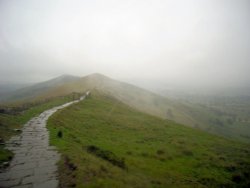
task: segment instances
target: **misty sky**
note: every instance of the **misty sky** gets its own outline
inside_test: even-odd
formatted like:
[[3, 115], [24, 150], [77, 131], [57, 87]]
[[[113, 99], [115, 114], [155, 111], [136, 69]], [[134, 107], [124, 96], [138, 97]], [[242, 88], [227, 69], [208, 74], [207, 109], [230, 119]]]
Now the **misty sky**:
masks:
[[249, 86], [250, 80], [250, 0], [244, 0], [128, 0], [124, 1], [118, 0], [81, 0], [77, 1], [71, 0], [44, 0], [40, 1], [16, 0], [0, 0], [0, 82], [35, 82], [45, 80], [63, 74], [69, 74], [82, 76], [96, 72], [121, 80], [133, 82], [152, 82], [191, 86]]

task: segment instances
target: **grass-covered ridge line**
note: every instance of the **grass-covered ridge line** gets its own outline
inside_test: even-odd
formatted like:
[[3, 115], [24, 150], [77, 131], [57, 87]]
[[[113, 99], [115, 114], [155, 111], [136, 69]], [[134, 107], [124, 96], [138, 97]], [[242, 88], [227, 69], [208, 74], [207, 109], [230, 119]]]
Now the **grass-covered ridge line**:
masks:
[[[19, 133], [13, 130], [16, 129], [21, 129], [23, 125], [33, 117], [37, 116], [38, 115], [44, 111], [53, 107], [58, 106], [67, 102], [71, 101], [76, 98], [77, 98], [82, 95], [80, 94], [74, 93], [69, 95], [61, 97], [55, 97], [50, 99], [28, 102], [30, 103], [20, 103], [5, 105], [0, 107], [1, 110], [0, 115], [0, 137], [3, 141], [7, 141], [10, 137], [16, 134], [18, 134]], [[7, 161], [12, 157], [12, 153], [9, 151], [4, 149], [4, 145], [0, 145], [0, 164], [5, 161]]]
[[[250, 149], [249, 145], [235, 142], [200, 131], [182, 126], [170, 121], [165, 120], [136, 111], [111, 97], [95, 92], [90, 97], [79, 103], [57, 112], [49, 119], [48, 126], [50, 132], [51, 144], [57, 146], [62, 155], [61, 161], [59, 163], [60, 180], [63, 188], [72, 186], [81, 187], [217, 187], [222, 186], [229, 187], [240, 186], [238, 187], [249, 186], [250, 158]], [[110, 151], [118, 158], [123, 160], [126, 165], [126, 169], [121, 168], [88, 151], [88, 146], [93, 146], [103, 151]], [[62, 134], [58, 136], [60, 130]]]

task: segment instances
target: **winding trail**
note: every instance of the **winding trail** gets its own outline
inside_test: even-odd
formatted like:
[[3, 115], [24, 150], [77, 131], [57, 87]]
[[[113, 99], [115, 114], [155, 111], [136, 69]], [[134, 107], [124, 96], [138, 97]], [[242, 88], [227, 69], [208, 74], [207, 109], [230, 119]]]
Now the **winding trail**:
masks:
[[14, 157], [9, 166], [4, 172], [0, 173], [0, 187], [3, 188], [15, 187], [16, 188], [54, 188], [58, 187], [59, 181], [58, 182], [57, 166], [56, 164], [60, 158], [60, 154], [57, 152], [55, 147], [49, 145], [49, 134], [46, 125], [48, 118], [58, 110], [85, 99], [85, 98], [89, 93], [88, 91], [86, 94], [79, 99], [45, 111], [38, 116], [33, 118], [23, 126], [22, 133], [17, 136], [13, 136], [6, 144], [6, 148], [10, 150], [14, 153]]

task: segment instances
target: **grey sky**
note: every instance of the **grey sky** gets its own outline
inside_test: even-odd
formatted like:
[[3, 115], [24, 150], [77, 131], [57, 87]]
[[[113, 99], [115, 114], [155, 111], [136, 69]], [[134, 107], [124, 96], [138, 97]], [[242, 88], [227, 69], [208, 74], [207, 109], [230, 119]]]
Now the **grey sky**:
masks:
[[147, 81], [180, 85], [203, 86], [248, 86], [250, 79], [250, 0], [244, 0], [128, 0], [124, 1], [118, 0], [81, 0], [77, 1], [47, 0], [38, 1], [16, 0], [0, 0], [0, 82], [20, 82], [24, 81], [35, 82], [51, 78], [65, 73], [82, 76], [95, 72], [99, 72], [118, 79], [138, 82]]

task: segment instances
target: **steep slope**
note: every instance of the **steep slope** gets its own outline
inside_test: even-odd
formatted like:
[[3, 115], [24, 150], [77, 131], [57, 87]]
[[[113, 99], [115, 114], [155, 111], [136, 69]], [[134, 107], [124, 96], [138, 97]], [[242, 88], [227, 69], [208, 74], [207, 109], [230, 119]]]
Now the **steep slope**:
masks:
[[93, 74], [82, 78], [74, 82], [66, 84], [51, 90], [42, 96], [42, 98], [68, 94], [72, 92], [83, 92], [87, 90], [91, 90], [96, 89], [105, 93], [113, 96], [126, 104], [135, 108], [141, 111], [166, 119], [170, 119], [186, 125], [193, 126], [198, 122], [190, 116], [187, 112], [183, 110], [182, 104], [177, 102], [158, 95], [144, 89], [122, 82], [112, 79], [100, 74]]
[[197, 130], [193, 129], [137, 111], [114, 98], [114, 97], [96, 90], [92, 90], [91, 96], [78, 104], [70, 107], [57, 113], [49, 119], [48, 126], [50, 133], [51, 143], [56, 146], [62, 154], [61, 160], [59, 164], [61, 187], [163, 187], [249, 187], [250, 155], [249, 145], [238, 143]]
[[9, 95], [5, 97], [4, 96], [3, 101], [19, 101], [29, 99], [29, 100], [34, 98], [54, 88], [64, 84], [72, 82], [78, 79], [79, 79], [79, 77], [68, 75], [63, 75], [56, 78], [43, 82], [27, 87], [20, 89], [19, 89], [8, 94]]

